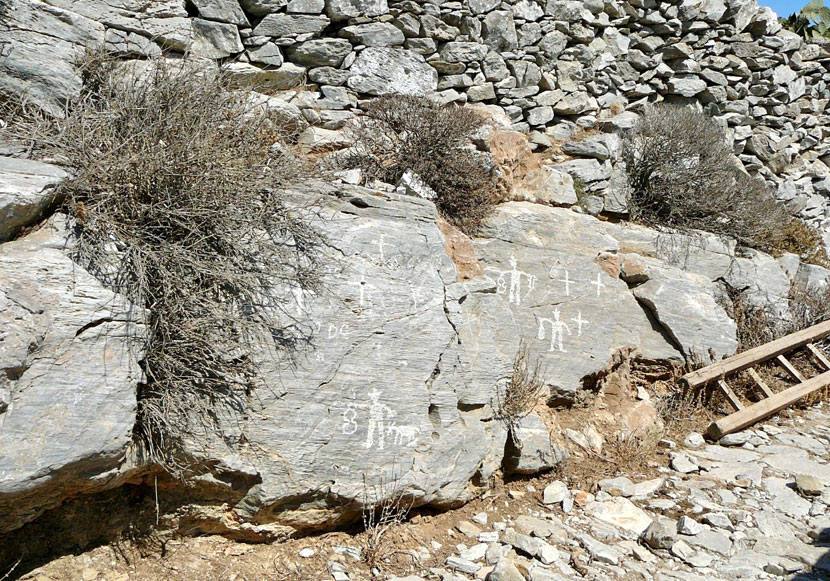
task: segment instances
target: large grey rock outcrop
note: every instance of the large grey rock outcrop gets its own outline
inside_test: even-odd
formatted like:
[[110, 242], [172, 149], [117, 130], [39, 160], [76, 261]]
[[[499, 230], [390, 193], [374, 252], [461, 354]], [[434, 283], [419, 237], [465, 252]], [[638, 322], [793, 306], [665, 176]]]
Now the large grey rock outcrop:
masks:
[[[626, 346], [637, 346], [642, 356], [655, 359], [679, 358], [679, 353], [651, 323], [622, 280], [613, 254], [619, 250], [619, 243], [605, 231], [605, 225], [594, 218], [563, 209], [546, 207], [524, 202], [500, 205], [475, 242], [477, 256], [493, 283], [489, 293], [474, 293], [465, 303], [465, 324], [461, 327], [462, 345], [475, 346], [485, 332], [494, 336], [495, 353], [480, 349], [476, 356], [488, 361], [502, 361], [513, 354], [516, 337], [522, 337], [546, 368], [553, 399], [570, 399], [584, 379], [597, 373], [607, 366], [614, 352]], [[482, 375], [477, 380], [483, 382], [497, 380], [492, 376]]]
[[[471, 497], [471, 481], [476, 474], [486, 478], [501, 463], [507, 432], [489, 410], [494, 384], [473, 384], [462, 368], [472, 366], [459, 349], [457, 335], [446, 309], [460, 310], [458, 302], [468, 293], [456, 283], [456, 269], [444, 250], [444, 239], [436, 224], [435, 205], [423, 199], [349, 187], [333, 194], [328, 187], [314, 191], [321, 205], [316, 223], [326, 237], [329, 259], [320, 293], [291, 293], [290, 322], [309, 340], [295, 359], [273, 364], [273, 345], [263, 343], [261, 369], [265, 388], [251, 397], [247, 416], [228, 418], [225, 428], [234, 440], [244, 435], [245, 446], [234, 452], [218, 440], [192, 452], [198, 458], [215, 465], [217, 460], [236, 478], [249, 483], [233, 509], [243, 519], [261, 523], [260, 535], [286, 529], [314, 529], [353, 516], [365, 500], [365, 486], [382, 488], [387, 495], [399, 490], [413, 496], [416, 504], [455, 505]], [[297, 201], [302, 208], [310, 192], [298, 192]]]
[[62, 169], [53, 165], [29, 160], [4, 157], [0, 157], [0, 241], [6, 241], [15, 236], [21, 228], [32, 224], [43, 216], [44, 212], [56, 202], [54, 188], [69, 175]]
[[0, 533], [15, 529], [68, 498], [118, 485], [124, 479], [136, 417], [136, 390], [143, 377], [137, 362], [144, 330], [141, 312], [126, 303], [125, 299], [102, 287], [93, 277], [68, 258], [64, 250], [67, 239], [60, 220], [55, 220], [25, 238], [0, 246], [0, 451]]
[[[480, 482], [502, 464], [508, 432], [497, 418], [498, 392], [510, 374], [521, 337], [546, 367], [546, 377], [558, 398], [571, 397], [584, 379], [606, 367], [616, 350], [633, 345], [651, 360], [681, 356], [652, 325], [623, 282], [596, 264], [597, 249], [614, 250], [618, 245], [612, 237], [597, 232], [599, 221], [572, 212], [526, 203], [512, 203], [501, 206], [474, 247], [486, 273], [461, 284], [436, 223], [435, 205], [425, 199], [346, 186], [336, 192], [327, 186], [313, 191], [322, 209], [316, 213], [330, 256], [319, 293], [289, 292], [291, 323], [308, 341], [297, 357], [275, 365], [270, 344], [263, 343], [260, 366], [265, 388], [252, 395], [245, 417], [228, 417], [225, 438], [246, 443], [232, 450], [219, 438], [191, 451], [196, 460], [215, 468], [212, 482], [236, 482], [236, 490], [227, 490], [227, 504], [241, 520], [237, 533], [265, 537], [289, 530], [320, 528], [355, 516], [364, 500], [365, 486], [383, 483], [388, 494], [396, 489], [412, 496], [417, 504], [452, 506], [467, 500], [476, 489], [472, 482]], [[560, 459], [539, 422], [530, 428], [540, 437], [537, 454], [511, 460], [524, 471], [547, 468]], [[297, 198], [301, 204], [311, 193], [305, 190]]]

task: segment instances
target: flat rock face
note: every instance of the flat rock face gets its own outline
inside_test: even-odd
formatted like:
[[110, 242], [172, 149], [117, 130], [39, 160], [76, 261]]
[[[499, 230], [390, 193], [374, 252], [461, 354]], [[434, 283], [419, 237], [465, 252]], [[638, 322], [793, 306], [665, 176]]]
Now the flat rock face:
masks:
[[21, 228], [31, 224], [42, 216], [43, 212], [54, 203], [53, 187], [67, 177], [67, 173], [62, 169], [52, 165], [29, 160], [4, 157], [0, 157], [0, 241], [5, 241], [13, 237]]
[[[596, 219], [562, 209], [546, 207], [523, 202], [500, 205], [475, 242], [477, 256], [492, 284], [485, 292], [473, 293], [464, 305], [464, 321], [460, 328], [463, 348], [474, 351], [475, 360], [489, 362], [477, 371], [481, 383], [497, 381], [495, 361], [509, 367], [519, 339], [523, 339], [546, 368], [553, 398], [570, 399], [584, 378], [606, 368], [614, 352], [626, 346], [637, 346], [644, 357], [658, 359], [676, 359], [680, 354], [651, 323], [622, 280], [613, 257], [607, 262], [597, 257], [618, 251], [617, 240], [603, 232], [603, 224]], [[493, 337], [490, 353], [476, 346], [485, 333]]]
[[140, 313], [119, 296], [103, 288], [94, 278], [67, 257], [63, 250], [66, 239], [57, 219], [26, 238], [0, 246], [0, 451], [0, 532], [11, 531], [72, 496], [118, 485], [126, 462], [136, 418], [136, 389], [143, 376], [135, 356], [144, 331]]
[[[322, 290], [315, 294], [294, 291], [289, 312], [292, 322], [309, 342], [295, 360], [279, 365], [273, 363], [273, 346], [263, 343], [262, 378], [267, 387], [254, 395], [246, 418], [231, 418], [226, 429], [246, 442], [236, 454], [216, 443], [193, 454], [210, 461], [217, 459], [260, 480], [235, 507], [243, 518], [306, 529], [327, 525], [360, 509], [367, 487], [383, 489], [387, 495], [398, 489], [413, 496], [417, 504], [454, 505], [470, 497], [469, 482], [477, 472], [487, 476], [500, 465], [505, 443], [505, 428], [485, 409], [492, 396], [493, 384], [481, 386], [481, 392], [471, 397], [471, 377], [460, 370], [471, 365], [459, 349], [457, 336], [447, 312], [466, 292], [456, 284], [456, 269], [444, 250], [444, 239], [436, 224], [435, 205], [419, 198], [348, 188], [333, 195], [320, 195], [322, 209], [316, 222], [327, 240], [329, 264], [323, 276]], [[445, 296], [457, 286], [452, 302]], [[308, 192], [301, 193], [298, 201], [307, 200]], [[463, 399], [476, 405], [463, 406]]]
[[436, 90], [439, 76], [435, 69], [424, 61], [423, 56], [402, 49], [379, 47], [369, 47], [362, 51], [351, 66], [352, 75], [348, 81], [348, 86], [354, 90], [372, 95], [398, 94], [411, 94], [424, 95]]
[[[247, 481], [233, 505], [240, 518], [273, 528], [316, 529], [353, 517], [365, 500], [365, 488], [403, 491], [418, 503], [452, 507], [469, 498], [474, 486], [501, 465], [506, 445], [506, 427], [496, 418], [498, 391], [509, 376], [521, 337], [546, 366], [546, 378], [560, 397], [572, 396], [585, 376], [606, 368], [615, 350], [638, 345], [649, 358], [676, 358], [680, 354], [654, 329], [626, 285], [595, 263], [597, 249], [615, 249], [615, 239], [595, 231], [599, 221], [570, 212], [522, 202], [501, 206], [473, 247], [485, 273], [460, 284], [436, 221], [434, 204], [420, 198], [344, 186], [332, 193], [330, 186], [313, 192], [321, 208], [315, 220], [325, 237], [328, 257], [320, 292], [288, 292], [290, 322], [308, 341], [295, 359], [276, 364], [266, 341], [260, 357], [264, 387], [251, 396], [247, 416], [227, 418], [226, 436], [245, 443], [232, 450], [218, 440], [191, 451], [195, 458], [216, 468], [216, 481]], [[539, 469], [559, 461], [539, 421]]]

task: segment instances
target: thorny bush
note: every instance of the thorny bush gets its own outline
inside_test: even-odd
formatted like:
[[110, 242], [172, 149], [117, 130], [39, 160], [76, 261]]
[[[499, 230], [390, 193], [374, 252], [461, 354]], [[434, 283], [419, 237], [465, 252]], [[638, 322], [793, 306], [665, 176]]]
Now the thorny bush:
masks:
[[632, 217], [649, 225], [698, 229], [735, 238], [740, 244], [778, 255], [784, 252], [796, 253], [807, 259], [819, 259], [825, 252], [819, 235], [777, 204], [762, 181], [749, 176], [739, 168], [727, 144], [723, 131], [706, 115], [691, 107], [662, 104], [647, 107], [642, 118], [627, 139], [624, 157], [630, 188], [630, 202]]
[[312, 228], [282, 205], [280, 189], [302, 177], [303, 161], [291, 158], [287, 131], [267, 110], [253, 105], [249, 94], [232, 90], [220, 73], [195, 70], [185, 61], [151, 60], [127, 68], [99, 53], [89, 53], [82, 66], [85, 89], [52, 131], [52, 149], [71, 165], [75, 176], [60, 186], [67, 210], [77, 221], [77, 259], [112, 288], [146, 310], [149, 335], [143, 348], [147, 383], [140, 389], [138, 432], [150, 457], [174, 473], [185, 474], [182, 438], [217, 433], [220, 416], [230, 408], [240, 408], [257, 381], [253, 361], [257, 344], [273, 345], [276, 353], [287, 349], [300, 338], [284, 324], [283, 299], [290, 289], [313, 287], [316, 283], [317, 236]]
[[485, 125], [485, 119], [475, 111], [454, 105], [442, 105], [426, 97], [406, 95], [392, 95], [376, 98], [366, 108], [365, 113], [353, 128], [353, 146], [341, 160], [344, 167], [360, 168], [368, 178], [395, 184], [409, 170], [437, 193], [436, 205], [447, 220], [469, 235], [475, 233], [496, 203], [496, 183], [492, 163], [473, 148], [467, 146], [471, 137]]

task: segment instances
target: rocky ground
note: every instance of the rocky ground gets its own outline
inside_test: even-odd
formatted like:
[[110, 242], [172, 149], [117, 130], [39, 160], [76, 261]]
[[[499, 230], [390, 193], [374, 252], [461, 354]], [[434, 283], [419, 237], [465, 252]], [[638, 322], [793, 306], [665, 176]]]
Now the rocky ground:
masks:
[[661, 440], [652, 464], [652, 479], [620, 477], [600, 480], [591, 492], [578, 489], [569, 465], [541, 477], [501, 483], [481, 498], [455, 511], [413, 513], [406, 521], [392, 523], [378, 542], [368, 533], [343, 531], [271, 544], [245, 545], [219, 537], [172, 539], [160, 536], [129, 540], [56, 560], [21, 578], [38, 581], [69, 579], [121, 581], [130, 579], [333, 580], [391, 579], [459, 581], [469, 579], [548, 581], [578, 579], [675, 580], [786, 579], [802, 581], [830, 579], [830, 427], [830, 405], [826, 404], [776, 418], [714, 444], [705, 443], [700, 435], [692, 432], [681, 441]]

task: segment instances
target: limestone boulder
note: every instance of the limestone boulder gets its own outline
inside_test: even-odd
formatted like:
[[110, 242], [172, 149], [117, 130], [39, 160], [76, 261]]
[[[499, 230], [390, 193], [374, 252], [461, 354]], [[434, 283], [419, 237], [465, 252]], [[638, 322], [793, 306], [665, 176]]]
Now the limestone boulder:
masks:
[[347, 82], [348, 86], [356, 91], [372, 95], [395, 94], [414, 94], [421, 95], [431, 93], [437, 89], [438, 75], [434, 68], [427, 63], [421, 55], [400, 48], [370, 47], [360, 52], [350, 69], [351, 75]]
[[99, 491], [121, 484], [131, 467], [132, 432], [136, 421], [136, 391], [144, 376], [139, 366], [144, 330], [142, 312], [103, 286], [67, 256], [65, 249], [68, 239], [62, 219], [53, 219], [46, 226], [22, 239], [0, 245], [0, 403], [0, 514], [0, 533], [14, 530], [72, 496]]
[[41, 218], [46, 210], [56, 203], [54, 187], [69, 176], [64, 170], [56, 166], [36, 161], [6, 157], [0, 157], [0, 241], [8, 240], [15, 236], [23, 227], [31, 225]]

